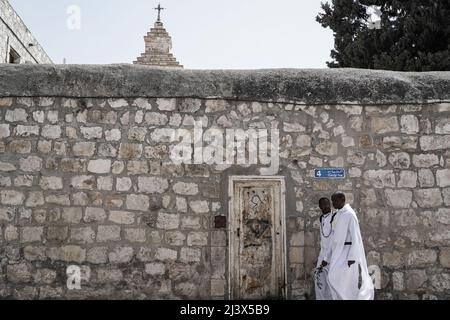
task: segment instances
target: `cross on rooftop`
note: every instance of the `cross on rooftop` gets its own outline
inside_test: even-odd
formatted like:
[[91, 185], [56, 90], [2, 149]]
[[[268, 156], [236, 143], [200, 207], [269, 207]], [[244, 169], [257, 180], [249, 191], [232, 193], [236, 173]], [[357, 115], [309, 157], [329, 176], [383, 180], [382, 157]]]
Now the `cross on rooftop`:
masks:
[[160, 22], [160, 16], [161, 10], [165, 10], [166, 9], [160, 6], [162, 5], [158, 4], [158, 7], [154, 8], [154, 10], [158, 10], [158, 17], [157, 22]]

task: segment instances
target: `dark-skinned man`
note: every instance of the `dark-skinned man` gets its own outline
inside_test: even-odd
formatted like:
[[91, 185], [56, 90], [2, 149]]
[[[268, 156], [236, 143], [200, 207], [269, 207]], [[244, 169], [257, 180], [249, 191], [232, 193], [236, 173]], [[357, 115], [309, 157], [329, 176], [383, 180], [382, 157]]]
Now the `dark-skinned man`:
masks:
[[331, 300], [332, 298], [328, 281], [327, 277], [328, 273], [328, 262], [330, 258], [331, 249], [331, 245], [330, 241], [332, 232], [332, 228], [333, 214], [331, 208], [331, 201], [327, 198], [321, 198], [319, 201], [319, 207], [322, 213], [320, 217], [320, 251], [319, 256], [317, 262], [317, 267], [315, 273], [315, 291], [317, 300]]
[[[330, 251], [328, 254], [328, 282], [331, 294], [333, 300], [373, 300], [374, 296], [374, 287], [373, 282], [368, 272], [366, 258], [358, 220], [355, 212], [346, 201], [345, 195], [341, 192], [337, 192], [331, 196], [333, 207], [337, 210], [332, 223], [332, 231], [330, 243]], [[361, 284], [358, 283], [361, 276]]]

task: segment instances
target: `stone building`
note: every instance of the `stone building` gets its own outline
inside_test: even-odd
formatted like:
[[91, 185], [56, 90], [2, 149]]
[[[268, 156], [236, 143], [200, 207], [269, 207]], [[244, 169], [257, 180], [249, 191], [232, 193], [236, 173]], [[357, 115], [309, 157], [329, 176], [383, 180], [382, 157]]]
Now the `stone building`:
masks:
[[136, 64], [154, 66], [176, 68], [183, 68], [176, 59], [171, 52], [172, 46], [172, 41], [170, 36], [165, 29], [163, 24], [160, 18], [160, 11], [164, 8], [158, 7], [158, 18], [154, 25], [154, 28], [151, 29], [144, 38], [145, 44], [145, 52], [132, 63]]
[[52, 61], [14, 10], [7, 0], [0, 0], [0, 63], [21, 63], [44, 64], [51, 64]]
[[[369, 265], [378, 273], [376, 299], [450, 299], [450, 72], [408, 73], [348, 69], [336, 70], [271, 70], [225, 71], [180, 70], [135, 66], [60, 66], [2, 65], [0, 69], [0, 298], [37, 299], [83, 299], [106, 298], [145, 299], [313, 298], [312, 272], [318, 252], [319, 232], [318, 199], [339, 190], [343, 191], [358, 214]], [[211, 128], [225, 135], [227, 129], [258, 130], [269, 135], [271, 144], [279, 143], [279, 164], [270, 175], [261, 175], [261, 169], [269, 167], [266, 161], [224, 164], [200, 162], [176, 164], [172, 152], [179, 138], [191, 136], [195, 122], [203, 124], [205, 142]], [[314, 175], [315, 168], [345, 168], [346, 175], [341, 179], [319, 179]], [[79, 270], [79, 289], [67, 287], [68, 270]], [[271, 134], [278, 130], [279, 140]]]

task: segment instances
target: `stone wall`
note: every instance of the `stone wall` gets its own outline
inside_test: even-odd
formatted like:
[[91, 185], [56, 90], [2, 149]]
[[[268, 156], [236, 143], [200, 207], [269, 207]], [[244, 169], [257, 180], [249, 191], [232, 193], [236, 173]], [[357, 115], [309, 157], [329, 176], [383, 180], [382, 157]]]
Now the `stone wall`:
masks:
[[[353, 70], [310, 70], [213, 71], [167, 70], [130, 66], [1, 66], [0, 71], [0, 252], [0, 297], [25, 299], [74, 298], [176, 299], [180, 298], [227, 299], [227, 231], [214, 226], [214, 216], [227, 216], [227, 182], [230, 175], [255, 175], [259, 166], [175, 165], [169, 158], [170, 142], [163, 136], [166, 128], [191, 128], [195, 119], [209, 128], [276, 128], [280, 130], [280, 175], [286, 178], [287, 204], [288, 299], [313, 298], [312, 272], [318, 252], [318, 199], [339, 190], [344, 191], [358, 214], [369, 264], [379, 266], [382, 272], [381, 289], [375, 292], [378, 299], [429, 299], [450, 298], [450, 73], [399, 73]], [[346, 167], [346, 180], [316, 180], [312, 170], [319, 167]], [[68, 290], [66, 286], [66, 267], [77, 264], [82, 270], [82, 290]]]
[[31, 63], [35, 64], [52, 63], [51, 59], [48, 56], [21, 19], [14, 10], [7, 0], [0, 0], [0, 63], [7, 63], [8, 61], [10, 46], [21, 56], [20, 63]]

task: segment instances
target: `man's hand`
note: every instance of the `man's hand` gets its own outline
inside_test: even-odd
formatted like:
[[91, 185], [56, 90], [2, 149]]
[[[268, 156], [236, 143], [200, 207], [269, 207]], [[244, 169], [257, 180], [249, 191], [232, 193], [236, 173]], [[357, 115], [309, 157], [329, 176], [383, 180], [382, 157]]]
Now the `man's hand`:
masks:
[[356, 262], [352, 260], [350, 261], [348, 261], [348, 267], [349, 267]]
[[327, 263], [324, 259], [321, 264], [321, 266], [322, 268], [328, 265], [328, 261]]

